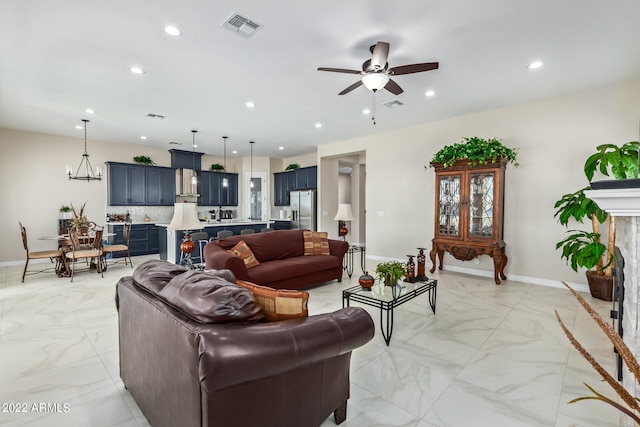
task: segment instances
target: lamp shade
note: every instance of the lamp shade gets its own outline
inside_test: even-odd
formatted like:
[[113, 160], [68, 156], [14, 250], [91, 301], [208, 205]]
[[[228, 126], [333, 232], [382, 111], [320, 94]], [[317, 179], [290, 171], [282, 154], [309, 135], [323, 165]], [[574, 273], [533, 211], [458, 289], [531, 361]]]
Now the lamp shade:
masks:
[[203, 228], [199, 221], [196, 209], [196, 203], [174, 203], [174, 212], [172, 220], [168, 227], [169, 230], [198, 230]]
[[381, 73], [370, 73], [363, 76], [361, 80], [365, 87], [370, 90], [374, 92], [381, 89], [385, 87], [389, 80], [389, 76], [385, 74]]
[[334, 218], [334, 220], [343, 221], [353, 221], [354, 219], [350, 204], [339, 204], [337, 213], [336, 214]]

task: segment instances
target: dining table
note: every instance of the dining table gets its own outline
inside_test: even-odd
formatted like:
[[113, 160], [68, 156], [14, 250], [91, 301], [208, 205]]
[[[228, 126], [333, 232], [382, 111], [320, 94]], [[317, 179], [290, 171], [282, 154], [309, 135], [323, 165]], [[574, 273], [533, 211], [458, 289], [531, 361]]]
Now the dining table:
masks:
[[[57, 277], [70, 277], [71, 271], [66, 259], [66, 253], [72, 244], [68, 234], [61, 234], [57, 235], [50, 235], [37, 237], [38, 240], [48, 240], [57, 241], [60, 255], [55, 260], [56, 263], [55, 270]], [[93, 236], [87, 235], [77, 236], [81, 242], [88, 245], [93, 243]], [[116, 236], [116, 233], [103, 233], [102, 236], [104, 238]], [[102, 270], [106, 270], [106, 264]]]

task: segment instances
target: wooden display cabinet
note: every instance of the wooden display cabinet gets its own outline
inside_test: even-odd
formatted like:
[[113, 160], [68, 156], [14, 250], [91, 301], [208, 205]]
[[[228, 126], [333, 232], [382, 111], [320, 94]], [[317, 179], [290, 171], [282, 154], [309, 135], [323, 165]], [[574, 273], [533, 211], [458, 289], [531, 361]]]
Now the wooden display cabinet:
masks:
[[504, 194], [504, 179], [507, 160], [485, 165], [470, 166], [467, 159], [455, 161], [454, 165], [445, 168], [441, 163], [432, 162], [436, 175], [435, 202], [435, 227], [430, 256], [433, 266], [430, 272], [434, 273], [436, 266], [436, 254], [439, 260], [439, 269], [442, 270], [444, 252], [448, 252], [458, 260], [467, 261], [474, 259], [481, 255], [490, 255], [493, 259], [495, 284], [501, 284], [500, 279], [507, 280], [504, 271], [508, 259], [505, 253], [505, 244], [503, 240]]

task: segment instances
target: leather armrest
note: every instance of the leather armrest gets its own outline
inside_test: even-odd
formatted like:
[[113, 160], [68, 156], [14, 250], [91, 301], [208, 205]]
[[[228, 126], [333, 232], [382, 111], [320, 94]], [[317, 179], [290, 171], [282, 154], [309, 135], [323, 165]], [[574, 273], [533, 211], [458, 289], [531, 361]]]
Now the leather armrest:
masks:
[[226, 269], [230, 270], [238, 280], [249, 280], [247, 269], [242, 259], [232, 254], [218, 245], [214, 242], [211, 242], [204, 246], [204, 253], [206, 268], [219, 270]]
[[374, 324], [368, 313], [360, 307], [347, 307], [331, 313], [284, 321], [249, 325], [231, 325], [203, 331], [199, 341], [200, 361], [199, 370], [201, 386], [209, 393], [234, 385], [281, 374], [292, 370], [347, 353], [365, 344], [374, 337]]

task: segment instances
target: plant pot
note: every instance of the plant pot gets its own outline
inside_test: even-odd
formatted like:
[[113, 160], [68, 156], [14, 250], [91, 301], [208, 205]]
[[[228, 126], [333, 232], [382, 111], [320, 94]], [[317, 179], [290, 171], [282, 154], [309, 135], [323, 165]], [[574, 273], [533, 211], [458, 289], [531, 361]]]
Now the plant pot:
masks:
[[612, 301], [613, 297], [613, 278], [611, 275], [607, 276], [608, 275], [601, 274], [595, 271], [587, 271], [586, 274], [587, 279], [591, 295], [596, 298], [606, 301]]

